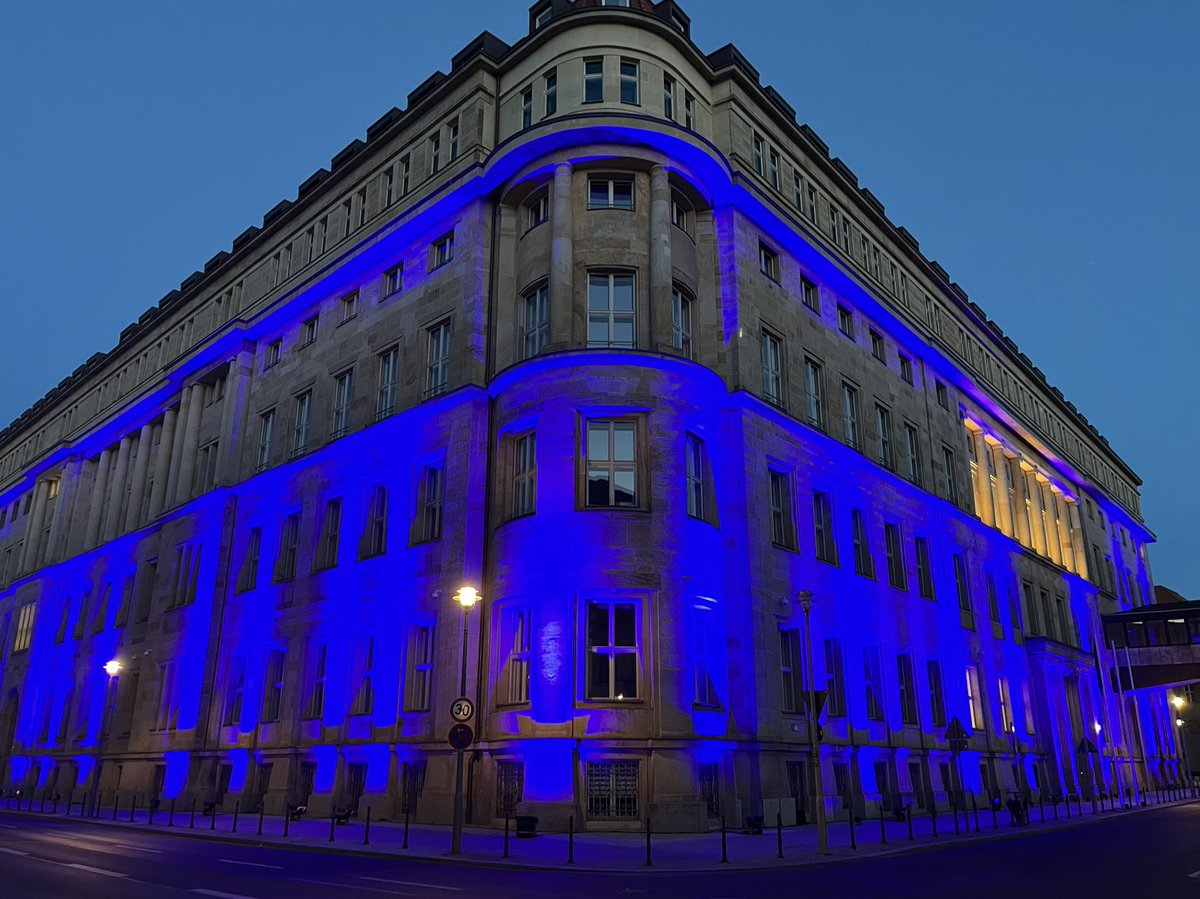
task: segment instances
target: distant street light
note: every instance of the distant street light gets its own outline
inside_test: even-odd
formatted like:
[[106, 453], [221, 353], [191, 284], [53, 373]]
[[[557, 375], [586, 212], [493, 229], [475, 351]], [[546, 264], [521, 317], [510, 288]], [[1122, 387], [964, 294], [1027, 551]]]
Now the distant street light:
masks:
[[[481, 598], [475, 587], [463, 585], [453, 596], [454, 601], [460, 605], [464, 612], [461, 660], [460, 698], [467, 698], [467, 661], [469, 612]], [[463, 792], [464, 770], [464, 749], [458, 748], [456, 752], [456, 766], [453, 811], [452, 845], [451, 854], [461, 854], [462, 832], [464, 821], [464, 796]]]
[[110, 678], [118, 675], [122, 668], [121, 662], [113, 658], [104, 664], [103, 669]]

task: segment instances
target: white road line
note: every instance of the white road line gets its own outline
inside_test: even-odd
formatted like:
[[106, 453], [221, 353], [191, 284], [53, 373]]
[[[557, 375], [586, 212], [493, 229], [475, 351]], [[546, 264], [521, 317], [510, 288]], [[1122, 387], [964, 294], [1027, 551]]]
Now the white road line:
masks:
[[27, 852], [8, 848], [0, 847], [0, 853], [11, 854], [9, 855], [26, 856], [30, 855]]
[[410, 886], [451, 891], [461, 892], [462, 888], [450, 886], [418, 882], [413, 882], [365, 876], [360, 876], [360, 878], [368, 881]]
[[218, 899], [255, 899], [257, 898], [244, 895], [206, 889], [192, 889], [191, 892], [212, 897], [218, 897]]
[[1188, 875], [1189, 879], [1190, 878], [1200, 879], [1200, 871], [1196, 871]]
[[0, 828], [1, 827], [8, 829], [17, 829], [19, 828], [15, 825], [5, 824], [0, 824]]
[[282, 870], [284, 866], [228, 859], [222, 858], [217, 860], [226, 863], [263, 868]]
[[387, 889], [381, 889], [372, 887], [351, 885], [351, 884], [304, 878], [290, 878], [294, 881], [336, 887], [343, 890], [365, 891], [394, 896], [415, 896], [415, 894]]
[[116, 878], [127, 878], [129, 875], [125, 873], [111, 871], [106, 869], [98, 868], [78, 863], [73, 863], [65, 866], [71, 868], [88, 872]]
[[143, 852], [147, 852], [157, 854], [162, 854], [163, 850], [148, 848], [129, 844], [119, 843], [120, 842], [111, 844], [118, 847]]

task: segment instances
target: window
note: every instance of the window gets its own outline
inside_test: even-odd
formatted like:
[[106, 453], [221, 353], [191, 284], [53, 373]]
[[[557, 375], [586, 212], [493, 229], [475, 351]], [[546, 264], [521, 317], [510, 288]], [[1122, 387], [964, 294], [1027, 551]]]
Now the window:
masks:
[[826, 492], [813, 491], [814, 532], [815, 554], [817, 559], [832, 564], [837, 564], [837, 551], [835, 538], [831, 499]]
[[858, 405], [858, 389], [847, 382], [842, 382], [842, 412], [844, 441], [851, 447], [857, 450], [861, 448]]
[[722, 636], [717, 613], [712, 605], [706, 602], [693, 605], [693, 660], [694, 704], [701, 707], [716, 708], [721, 704], [716, 684], [713, 678], [715, 668], [722, 656], [714, 651], [719, 647]]
[[871, 329], [869, 332], [872, 354], [875, 359], [886, 364], [886, 352], [884, 339], [879, 333]]
[[845, 677], [841, 641], [836, 638], [827, 638], [824, 642], [825, 661], [827, 676], [827, 694], [825, 707], [829, 716], [834, 717], [845, 716], [846, 709]]
[[800, 713], [807, 707], [804, 695], [804, 680], [801, 667], [802, 660], [799, 628], [781, 628], [779, 630], [780, 658], [780, 670], [782, 691], [781, 698], [781, 707], [784, 712]]
[[255, 527], [249, 530], [246, 540], [245, 552], [238, 580], [238, 591], [243, 592], [255, 589], [256, 585], [260, 557], [262, 532], [261, 528]]
[[299, 536], [300, 512], [295, 512], [286, 515], [282, 522], [276, 569], [276, 576], [275, 580], [280, 581], [294, 578], [296, 572], [297, 552]]
[[806, 415], [809, 424], [821, 430], [825, 430], [822, 366], [812, 358], [806, 358], [804, 364], [804, 372]]
[[36, 610], [36, 602], [27, 602], [20, 607], [17, 614], [17, 621], [12, 651], [15, 653], [27, 651], [31, 647], [32, 633]]
[[356, 646], [350, 694], [352, 698], [348, 713], [353, 716], [371, 715], [374, 700], [373, 681], [375, 654], [375, 638], [371, 635]]
[[774, 189], [779, 189], [780, 181], [779, 177], [780, 167], [780, 156], [774, 149], [770, 149], [768, 155], [768, 159], [767, 180]]
[[689, 359], [693, 358], [692, 335], [692, 316], [693, 298], [678, 287], [674, 287], [672, 294], [672, 346]]
[[584, 103], [600, 102], [603, 100], [603, 58], [584, 59]]
[[867, 577], [874, 578], [875, 570], [864, 513], [858, 509], [852, 509], [851, 514], [854, 550], [855, 569], [856, 573]]
[[311, 390], [294, 397], [294, 428], [292, 454], [294, 456], [304, 453], [308, 448], [312, 401], [312, 392]]
[[376, 411], [376, 418], [380, 419], [392, 414], [395, 410], [397, 394], [398, 360], [398, 347], [393, 347], [378, 355], [379, 369]]
[[998, 682], [998, 692], [1000, 704], [1001, 721], [1002, 731], [1007, 734], [1015, 732], [1009, 680], [1005, 677], [999, 677]]
[[632, 507], [638, 505], [637, 478], [637, 423], [632, 420], [587, 420], [586, 425], [586, 505], [592, 507]]
[[348, 198], [342, 203], [341, 208], [343, 227], [343, 238], [347, 237], [351, 232], [353, 226], [352, 209], [353, 202], [352, 198]]
[[664, 74], [663, 79], [663, 91], [664, 113], [665, 117], [672, 120], [674, 119], [675, 96], [675, 81], [671, 76]]
[[944, 686], [940, 661], [936, 660], [927, 660], [927, 673], [931, 714], [931, 725], [938, 727], [942, 727], [946, 725]]
[[778, 406], [784, 406], [782, 359], [783, 361], [782, 339], [764, 328], [761, 335], [760, 349], [763, 372], [763, 394], [768, 401]]
[[904, 562], [901, 529], [899, 524], [892, 522], [884, 522], [885, 542], [889, 584], [894, 587], [903, 590], [907, 589], [907, 575]]
[[263, 723], [279, 721], [280, 717], [284, 684], [285, 652], [279, 649], [274, 649], [269, 652], [265, 671], [262, 710], [262, 719]]
[[532, 87], [526, 87], [521, 93], [520, 97], [521, 103], [521, 126], [523, 130], [531, 127], [533, 115], [533, 91]]
[[524, 608], [504, 609], [501, 618], [501, 647], [504, 654], [501, 695], [506, 704], [526, 704], [530, 697], [530, 611]]
[[900, 373], [903, 380], [910, 385], [915, 385], [913, 364], [911, 358], [903, 354], [898, 354]]
[[526, 215], [527, 220], [526, 225], [528, 231], [548, 220], [548, 191], [541, 190], [525, 203]]
[[996, 582], [994, 574], [988, 572], [986, 579], [986, 584], [987, 598], [989, 613], [989, 619], [996, 624], [1000, 624], [1000, 609]]
[[245, 658], [236, 657], [231, 660], [227, 675], [225, 710], [223, 720], [225, 726], [239, 725], [242, 717], [242, 709], [245, 685]]
[[349, 431], [351, 407], [353, 396], [353, 373], [351, 369], [337, 376], [335, 380], [333, 425], [332, 436], [336, 438], [344, 435]]
[[431, 244], [430, 265], [431, 270], [438, 268], [450, 262], [453, 258], [454, 246], [454, 235], [452, 231]]
[[548, 342], [550, 309], [549, 304], [549, 290], [547, 285], [543, 284], [526, 293], [523, 298], [523, 313], [521, 343], [523, 358], [531, 358], [544, 350]]
[[277, 364], [281, 361], [282, 349], [282, 338], [279, 338], [267, 344], [264, 357], [264, 370], [268, 369]]
[[773, 281], [779, 282], [779, 273], [778, 254], [760, 242], [758, 251], [759, 265], [760, 271]]
[[685, 441], [686, 473], [687, 487], [687, 512], [690, 517], [705, 519], [705, 491], [703, 457], [703, 443], [698, 437], [687, 433]]
[[876, 457], [879, 463], [889, 470], [894, 469], [894, 457], [891, 436], [891, 419], [890, 412], [884, 405], [876, 403], [875, 408], [876, 448]]
[[753, 164], [755, 172], [761, 176], [765, 176], [765, 144], [763, 139], [759, 134], [754, 134], [752, 139], [753, 147]]
[[342, 502], [340, 497], [327, 500], [323, 513], [315, 558], [315, 568], [320, 569], [334, 568], [338, 563]]
[[639, 65], [637, 61], [622, 59], [620, 63], [620, 103], [634, 105], [640, 105], [639, 86]]
[[383, 280], [383, 289], [382, 294], [383, 298], [390, 297], [400, 292], [403, 287], [403, 264], [399, 264], [389, 269], [384, 273]]
[[389, 206], [395, 201], [395, 172], [390, 166], [381, 173], [381, 193], [385, 207]]
[[846, 336], [853, 340], [855, 336], [853, 315], [849, 309], [839, 304], [837, 306], [837, 315], [839, 331]]
[[635, 298], [633, 274], [607, 273], [593, 273], [588, 275], [588, 346], [592, 348], [635, 348]]
[[319, 317], [315, 315], [301, 323], [301, 333], [300, 348], [307, 347], [317, 340]]
[[960, 552], [953, 552], [952, 557], [952, 563], [954, 572], [959, 609], [972, 616], [972, 609], [966, 565], [964, 555]]
[[934, 600], [935, 594], [928, 538], [918, 535], [914, 540], [918, 579], [918, 589], [920, 596]]
[[534, 513], [536, 504], [536, 441], [534, 432], [528, 432], [514, 438], [512, 443], [514, 460], [513, 471], [511, 516], [515, 518]]
[[344, 323], [355, 317], [357, 313], [358, 301], [358, 292], [356, 291], [343, 297], [340, 302], [341, 322]]
[[938, 405], [945, 409], [949, 410], [949, 404], [947, 388], [942, 382], [938, 381], [935, 384], [936, 398]]
[[684, 103], [684, 127], [690, 130], [694, 128], [694, 97], [689, 93], [685, 92]]
[[449, 124], [449, 158], [451, 162], [457, 158], [459, 151], [459, 137], [460, 131], [458, 121], [454, 121]]
[[878, 647], [866, 647], [864, 651], [864, 685], [867, 716], [868, 720], [884, 721], [884, 711], [881, 679], [880, 653]]
[[400, 168], [400, 195], [405, 195], [409, 192], [410, 188], [411, 158], [407, 155], [402, 157], [399, 164]]
[[638, 611], [639, 607], [635, 601], [616, 599], [612, 600], [590, 600], [585, 603], [586, 641], [586, 673], [585, 698], [592, 700], [629, 700], [639, 698], [640, 659]]
[[967, 693], [967, 699], [970, 719], [969, 724], [973, 731], [980, 731], [983, 727], [983, 719], [982, 700], [979, 687], [980, 683], [978, 669], [975, 665], [968, 665], [965, 674]]
[[671, 216], [672, 224], [690, 236], [693, 211], [690, 203], [677, 191], [672, 191], [671, 198]]
[[407, 685], [405, 711], [428, 711], [430, 706], [431, 681], [433, 668], [433, 625], [414, 625], [410, 627], [409, 640], [409, 653], [407, 671]]
[[549, 23], [553, 17], [553, 10], [551, 5], [548, 5], [535, 13], [534, 22], [534, 28], [537, 29], [542, 27]]
[[905, 477], [911, 482], [919, 486], [922, 482], [920, 448], [918, 430], [912, 425], [906, 423], [904, 427], [905, 441]]
[[903, 725], [918, 725], [918, 718], [915, 679], [912, 656], [906, 653], [897, 655], [898, 682], [901, 717]]
[[551, 69], [544, 76], [544, 116], [550, 116], [556, 113], [557, 109], [557, 74], [556, 69]]
[[418, 501], [419, 541], [424, 542], [441, 539], [443, 526], [443, 512], [445, 481], [445, 469], [442, 465], [432, 466], [423, 467], [421, 474]]
[[188, 544], [181, 544], [176, 551], [176, 560], [175, 577], [171, 596], [169, 602], [169, 608], [175, 608], [195, 601], [201, 554], [201, 547]]
[[588, 208], [591, 210], [600, 209], [634, 210], [633, 180], [629, 179], [610, 179], [594, 178], [589, 180]]
[[371, 490], [364, 533], [362, 553], [363, 557], [371, 557], [385, 553], [387, 546], [387, 527], [388, 495], [387, 488], [382, 485], [376, 485]]
[[440, 168], [440, 153], [441, 141], [440, 134], [436, 133], [430, 137], [429, 144], [430, 170], [431, 174], [436, 174]]
[[796, 549], [796, 536], [792, 509], [790, 476], [786, 473], [769, 469], [769, 481], [771, 524], [771, 538], [774, 545], [789, 549]]
[[639, 817], [638, 804], [639, 782], [639, 762], [635, 760], [626, 761], [586, 762], [586, 813], [589, 820], [635, 819]]
[[1031, 736], [1035, 733], [1035, 721], [1033, 705], [1031, 699], [1030, 690], [1028, 682], [1022, 682], [1022, 700], [1025, 713], [1025, 725], [1027, 734]]
[[815, 224], [817, 221], [817, 192], [810, 184], [807, 188], [807, 202], [806, 217]]
[[800, 277], [801, 286], [801, 294], [802, 300], [805, 306], [815, 312], [820, 313], [820, 306], [819, 291], [817, 286], [814, 282], [803, 276]]
[[425, 395], [427, 398], [439, 395], [447, 390], [449, 378], [450, 348], [450, 336], [451, 330], [450, 321], [447, 319], [427, 329], [427, 371]]
[[950, 503], [959, 505], [958, 483], [956, 467], [956, 460], [954, 450], [949, 447], [943, 446], [943, 495]]

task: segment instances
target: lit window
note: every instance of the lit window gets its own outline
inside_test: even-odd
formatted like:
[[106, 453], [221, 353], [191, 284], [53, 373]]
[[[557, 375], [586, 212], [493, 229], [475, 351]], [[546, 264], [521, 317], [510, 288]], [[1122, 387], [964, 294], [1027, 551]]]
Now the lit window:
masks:
[[449, 320], [445, 320], [427, 329], [427, 373], [425, 394], [426, 398], [438, 395], [446, 391], [449, 381], [450, 345], [451, 326]]
[[523, 358], [531, 358], [544, 350], [548, 342], [550, 309], [549, 304], [549, 291], [547, 285], [541, 285], [523, 296], [523, 312], [521, 342]]
[[692, 335], [692, 313], [693, 301], [691, 297], [676, 286], [672, 293], [672, 346], [681, 351], [686, 358], [693, 358]]
[[603, 60], [599, 58], [584, 59], [584, 103], [601, 102], [603, 99]]
[[588, 273], [588, 346], [594, 348], [632, 348], [636, 347], [634, 275], [630, 274], [603, 273]]
[[622, 104], [636, 105], [640, 104], [639, 85], [639, 65], [637, 61], [622, 59], [620, 63], [620, 100]]
[[966, 676], [967, 698], [970, 721], [970, 725], [973, 731], [980, 731], [983, 727], [982, 699], [980, 693], [978, 667], [969, 664], [966, 668]]
[[36, 602], [30, 602], [22, 605], [17, 614], [17, 622], [12, 650], [14, 653], [28, 651], [31, 645], [33, 628], [36, 610]]
[[637, 438], [637, 422], [632, 420], [587, 420], [586, 425], [586, 487], [585, 504], [590, 507], [632, 507], [638, 505]]
[[607, 209], [634, 210], [634, 204], [633, 181], [628, 179], [589, 179], [588, 209]]
[[585, 698], [591, 700], [630, 700], [639, 698], [640, 662], [638, 603], [631, 600], [594, 600], [585, 602], [586, 652], [585, 677]]

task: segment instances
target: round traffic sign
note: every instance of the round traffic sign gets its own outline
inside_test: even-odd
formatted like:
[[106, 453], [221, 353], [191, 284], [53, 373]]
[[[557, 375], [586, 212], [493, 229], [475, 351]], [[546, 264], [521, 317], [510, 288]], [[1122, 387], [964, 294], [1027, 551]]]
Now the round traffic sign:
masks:
[[450, 712], [453, 719], [457, 722], [464, 722], [468, 721], [473, 717], [474, 711], [473, 704], [470, 699], [463, 697], [459, 697], [453, 702], [450, 708]]
[[457, 750], [464, 750], [470, 746], [473, 741], [473, 731], [469, 725], [460, 723], [455, 725], [450, 729], [448, 737], [449, 742], [452, 747]]

